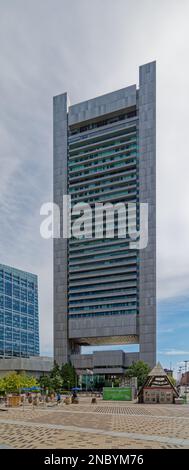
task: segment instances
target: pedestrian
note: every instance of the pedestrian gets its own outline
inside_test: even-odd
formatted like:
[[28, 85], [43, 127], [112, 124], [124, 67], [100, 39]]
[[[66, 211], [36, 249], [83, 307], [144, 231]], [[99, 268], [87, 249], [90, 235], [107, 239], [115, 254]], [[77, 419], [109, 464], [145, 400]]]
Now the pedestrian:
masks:
[[57, 406], [61, 401], [61, 396], [59, 392], [57, 394]]

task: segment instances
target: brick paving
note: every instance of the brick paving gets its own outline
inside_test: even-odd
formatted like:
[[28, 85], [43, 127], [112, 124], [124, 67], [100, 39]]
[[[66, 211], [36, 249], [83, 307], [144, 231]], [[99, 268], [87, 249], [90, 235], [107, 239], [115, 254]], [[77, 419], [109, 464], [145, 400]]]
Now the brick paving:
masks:
[[90, 403], [91, 398], [81, 398], [79, 405], [62, 405], [49, 407], [45, 406], [36, 407], [28, 406], [11, 409], [0, 413], [0, 447], [7, 446], [14, 448], [57, 448], [68, 449], [74, 448], [93, 449], [110, 448], [124, 449], [131, 448], [135, 449], [140, 448], [189, 448], [189, 405], [142, 405], [125, 402], [103, 402], [100, 398], [95, 406]]

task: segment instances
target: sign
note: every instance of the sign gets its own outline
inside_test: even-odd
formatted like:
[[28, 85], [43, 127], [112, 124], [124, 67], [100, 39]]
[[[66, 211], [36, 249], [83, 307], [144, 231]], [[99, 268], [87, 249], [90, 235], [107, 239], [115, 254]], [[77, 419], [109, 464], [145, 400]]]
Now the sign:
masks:
[[131, 387], [113, 387], [104, 387], [103, 390], [103, 400], [108, 400], [127, 401], [131, 401], [132, 399], [132, 391]]

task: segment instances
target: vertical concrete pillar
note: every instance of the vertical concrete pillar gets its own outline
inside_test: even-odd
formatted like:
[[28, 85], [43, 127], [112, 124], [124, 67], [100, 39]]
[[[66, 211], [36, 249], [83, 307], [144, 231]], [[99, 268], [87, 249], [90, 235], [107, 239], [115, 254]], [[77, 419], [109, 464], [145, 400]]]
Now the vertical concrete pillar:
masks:
[[140, 67], [139, 78], [139, 198], [140, 202], [148, 203], [149, 219], [149, 223], [148, 244], [146, 248], [140, 251], [139, 255], [140, 259], [139, 274], [139, 331], [140, 353], [140, 359], [146, 361], [152, 368], [156, 362], [156, 63], [152, 62]]
[[67, 193], [67, 94], [65, 93], [54, 97], [53, 104], [53, 151], [54, 155], [53, 162], [53, 192], [54, 202], [60, 207], [60, 238], [54, 239], [54, 257], [53, 261], [54, 265], [54, 339], [54, 358], [59, 365], [68, 361], [68, 332], [67, 309], [67, 240], [62, 238], [63, 224], [62, 212], [63, 200], [63, 195]]

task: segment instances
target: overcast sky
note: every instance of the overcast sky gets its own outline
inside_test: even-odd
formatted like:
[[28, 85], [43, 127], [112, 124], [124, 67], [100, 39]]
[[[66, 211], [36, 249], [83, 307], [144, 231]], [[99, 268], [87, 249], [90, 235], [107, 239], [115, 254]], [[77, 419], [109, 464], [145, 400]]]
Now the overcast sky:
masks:
[[138, 65], [157, 59], [157, 249], [158, 277], [158, 343], [159, 357], [164, 365], [175, 364], [189, 358], [189, 176], [188, 136], [189, 132], [189, 88], [188, 84], [189, 70], [189, 0], [165, 0], [93, 0], [0, 0], [0, 192], [0, 262], [33, 272], [39, 275], [41, 337], [41, 354], [52, 354], [52, 243], [40, 238], [39, 229], [41, 219], [39, 213], [41, 204], [52, 199], [52, 96], [68, 90], [71, 104], [136, 83], [138, 84]]

